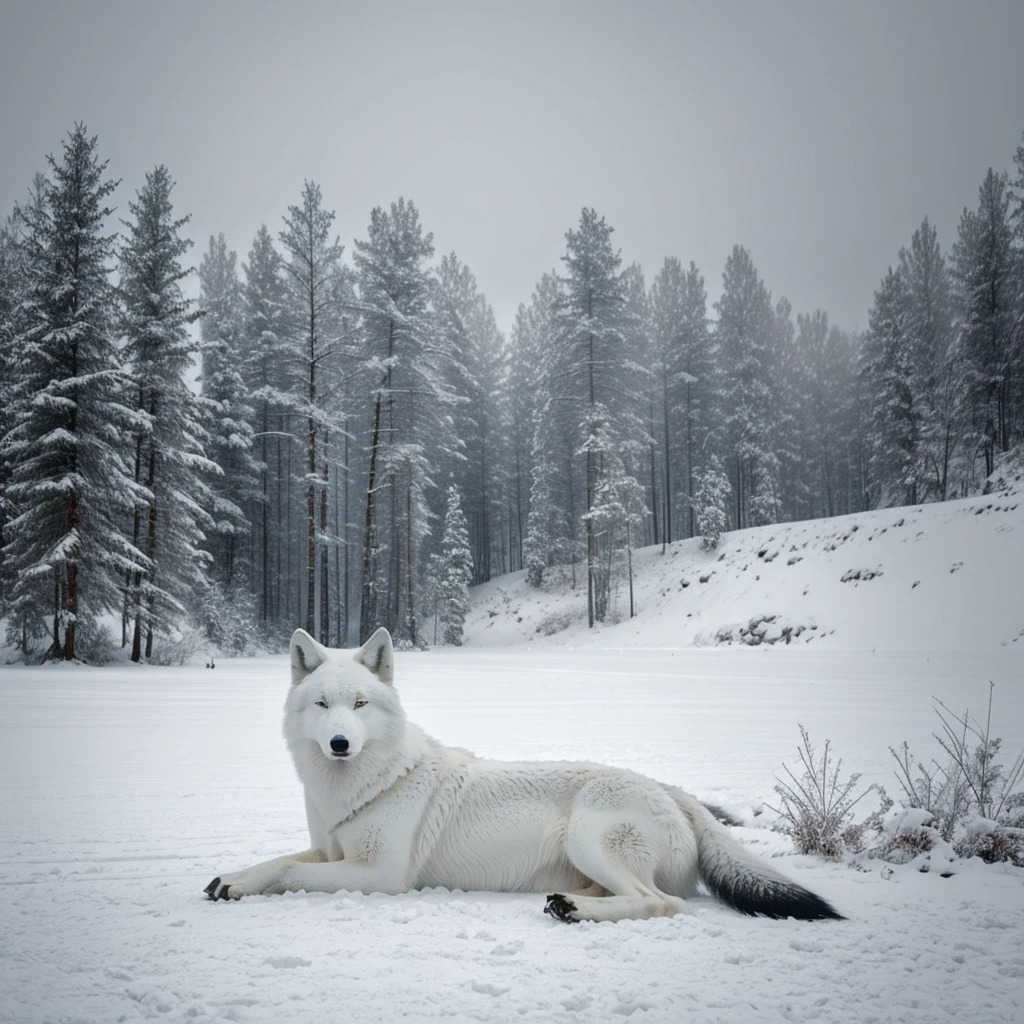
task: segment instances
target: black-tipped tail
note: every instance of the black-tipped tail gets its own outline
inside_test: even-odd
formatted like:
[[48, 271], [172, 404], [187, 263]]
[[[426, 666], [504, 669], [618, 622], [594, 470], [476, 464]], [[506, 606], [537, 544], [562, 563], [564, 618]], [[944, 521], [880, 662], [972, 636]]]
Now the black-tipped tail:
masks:
[[794, 882], [756, 875], [744, 864], [736, 875], [721, 869], [702, 872], [704, 882], [717, 898], [739, 912], [752, 916], [763, 916], [775, 919], [793, 918], [801, 920], [846, 919], [825, 900]]

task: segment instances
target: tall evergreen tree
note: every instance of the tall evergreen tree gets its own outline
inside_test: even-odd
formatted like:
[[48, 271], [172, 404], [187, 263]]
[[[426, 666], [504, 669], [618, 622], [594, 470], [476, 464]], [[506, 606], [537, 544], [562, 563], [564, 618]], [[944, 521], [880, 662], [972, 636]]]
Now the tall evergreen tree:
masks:
[[[342, 254], [342, 248], [337, 241], [331, 242], [330, 233], [335, 214], [323, 208], [321, 188], [313, 182], [305, 181], [301, 205], [289, 207], [280, 239], [289, 257], [285, 265], [292, 292], [296, 319], [301, 326], [302, 348], [302, 375], [305, 386], [306, 452], [305, 494], [306, 498], [306, 542], [305, 575], [306, 589], [305, 629], [312, 635], [316, 633], [317, 515], [318, 497], [326, 491], [327, 483], [322, 474], [324, 433], [329, 428], [323, 415], [324, 395], [320, 380], [321, 369], [334, 341], [324, 330], [331, 296], [331, 276]], [[330, 638], [320, 635], [326, 644]]]
[[435, 307], [450, 358], [451, 388], [458, 401], [452, 412], [456, 435], [462, 446], [451, 468], [464, 501], [470, 534], [474, 582], [490, 580], [493, 564], [499, 559], [505, 563], [500, 526], [506, 515], [501, 471], [502, 439], [501, 432], [502, 412], [500, 400], [505, 373], [506, 349], [490, 306], [479, 292], [473, 273], [452, 254], [443, 257], [437, 273]]
[[286, 451], [292, 439], [289, 427], [299, 401], [299, 362], [294, 343], [295, 330], [282, 260], [265, 225], [259, 228], [243, 268], [244, 276], [243, 382], [253, 411], [254, 451], [259, 467], [259, 495], [251, 514], [254, 537], [253, 580], [259, 603], [260, 619], [265, 622], [286, 617], [282, 550], [291, 541], [282, 528], [288, 497], [288, 480], [284, 471], [287, 462]]
[[[538, 411], [544, 401], [543, 393], [548, 377], [547, 368], [553, 332], [553, 311], [560, 293], [560, 285], [556, 274], [549, 272], [543, 276], [533, 292], [529, 306], [522, 304], [518, 308], [510, 337], [508, 375], [505, 382], [508, 430], [509, 486], [511, 498], [510, 520], [514, 540], [510, 543], [511, 569], [526, 568], [525, 549], [531, 505], [531, 482], [533, 474], [533, 456]], [[540, 585], [544, 568], [553, 563], [547, 559], [553, 554], [547, 543], [536, 543], [537, 567], [531, 579], [534, 585]]]
[[443, 641], [447, 644], [459, 646], [463, 643], [465, 619], [469, 609], [469, 586], [473, 572], [469, 533], [465, 516], [462, 510], [458, 488], [453, 484], [448, 488], [442, 534], [439, 591], [439, 604]]
[[583, 462], [582, 519], [586, 536], [589, 626], [604, 619], [611, 586], [604, 549], [610, 535], [599, 530], [599, 519], [594, 512], [604, 473], [612, 471], [612, 456], [624, 457], [631, 446], [648, 441], [640, 419], [643, 389], [637, 365], [627, 347], [625, 297], [619, 270], [622, 259], [611, 243], [612, 228], [592, 209], [583, 209], [577, 230], [566, 232], [564, 293], [556, 309], [557, 332], [552, 387], [552, 396], [576, 412], [574, 449]]
[[958, 324], [969, 383], [975, 435], [979, 438], [987, 477], [993, 470], [997, 454], [1007, 451], [1020, 428], [1015, 421], [1016, 406], [1013, 399], [1017, 378], [1023, 371], [1015, 328], [1015, 285], [1008, 177], [989, 169], [980, 189], [978, 210], [964, 210], [961, 218], [958, 239], [952, 250]]
[[253, 411], [243, 373], [245, 363], [242, 338], [244, 312], [241, 287], [237, 274], [237, 254], [229, 248], [223, 234], [212, 237], [200, 265], [200, 302], [204, 313], [200, 322], [201, 348], [201, 389], [209, 438], [206, 455], [223, 471], [211, 482], [208, 511], [213, 523], [206, 543], [213, 558], [213, 578], [223, 592], [237, 595], [240, 582], [245, 582], [249, 575], [248, 550], [249, 523], [246, 513], [258, 492], [259, 467], [253, 455]]
[[778, 514], [778, 458], [775, 451], [777, 406], [773, 389], [773, 350], [778, 323], [771, 304], [771, 296], [755, 269], [749, 253], [743, 247], [735, 246], [727, 261], [723, 276], [723, 294], [716, 306], [719, 315], [717, 331], [725, 384], [721, 396], [735, 512], [735, 525], [739, 528], [773, 522]]
[[135, 434], [135, 480], [146, 488], [147, 498], [135, 506], [131, 542], [146, 554], [146, 568], [135, 571], [126, 593], [125, 610], [134, 620], [131, 659], [137, 663], [142, 657], [142, 637], [145, 632], [145, 657], [151, 657], [155, 630], [166, 629], [183, 618], [190, 598], [203, 589], [206, 554], [201, 547], [210, 519], [205, 510], [209, 497], [204, 477], [215, 471], [203, 454], [207, 438], [198, 401], [186, 380], [196, 349], [188, 327], [201, 315], [182, 293], [181, 282], [193, 271], [180, 263], [193, 242], [178, 235], [190, 217], [174, 218], [171, 194], [174, 182], [163, 165], [148, 173], [136, 200], [128, 204], [133, 220], [124, 222], [128, 233], [120, 254], [125, 348], [141, 423]]
[[944, 501], [948, 489], [949, 474], [960, 432], [958, 428], [962, 405], [960, 390], [961, 373], [950, 347], [952, 340], [952, 312], [949, 277], [934, 226], [925, 218], [920, 228], [913, 233], [910, 247], [901, 249], [898, 263], [905, 286], [906, 313], [904, 327], [908, 346], [913, 390], [920, 423], [919, 461], [916, 474], [921, 498], [936, 497]]
[[868, 385], [870, 425], [869, 430], [869, 487], [872, 503], [879, 507], [915, 503], [917, 499], [917, 469], [919, 457], [920, 416], [915, 405], [910, 347], [906, 335], [907, 304], [905, 282], [899, 269], [890, 268], [875, 296], [875, 302], [869, 316], [869, 331], [863, 350], [863, 371]]
[[693, 261], [685, 271], [678, 258], [668, 257], [652, 284], [650, 293], [658, 431], [662, 449], [664, 528], [667, 541], [697, 534], [695, 503], [697, 477], [704, 471], [706, 463], [721, 442], [717, 425], [716, 395], [721, 387], [715, 353], [715, 339], [708, 329], [705, 282]]
[[431, 283], [425, 263], [433, 253], [432, 235], [423, 232], [415, 205], [401, 198], [387, 210], [373, 209], [367, 239], [355, 243], [354, 260], [358, 276], [366, 372], [371, 382], [372, 413], [369, 427], [360, 634], [364, 640], [378, 625], [386, 625], [401, 644], [420, 645], [416, 614], [416, 587], [419, 545], [429, 529], [427, 493], [432, 484], [433, 466], [451, 461], [453, 448], [449, 413], [453, 395], [444, 370], [448, 355], [430, 314]]
[[[0, 439], [6, 436], [13, 425], [12, 413], [14, 402], [11, 390], [14, 384], [15, 351], [14, 344], [18, 331], [18, 308], [25, 286], [23, 281], [21, 251], [18, 245], [21, 219], [16, 209], [0, 227]], [[0, 616], [4, 615], [5, 598], [12, 582], [6, 578], [3, 552], [5, 527], [11, 511], [7, 495], [7, 481], [10, 468], [0, 456]]]
[[135, 504], [149, 496], [134, 480], [122, 440], [141, 420], [125, 405], [126, 387], [115, 344], [116, 299], [108, 278], [115, 240], [104, 228], [112, 212], [106, 201], [118, 183], [105, 177], [107, 163], [98, 159], [96, 138], [78, 123], [63, 144], [61, 158], [48, 157], [50, 176], [37, 202], [25, 208], [24, 263], [26, 290], [14, 350], [13, 385], [10, 390], [12, 426], [2, 441], [3, 457], [11, 470], [6, 494], [13, 507], [5, 538], [5, 555], [14, 577], [11, 623], [15, 632], [40, 634], [41, 597], [48, 591], [52, 623], [50, 656], [71, 661], [76, 655], [76, 635], [90, 617], [118, 607], [124, 574], [149, 567], [146, 559], [124, 536], [121, 525]]

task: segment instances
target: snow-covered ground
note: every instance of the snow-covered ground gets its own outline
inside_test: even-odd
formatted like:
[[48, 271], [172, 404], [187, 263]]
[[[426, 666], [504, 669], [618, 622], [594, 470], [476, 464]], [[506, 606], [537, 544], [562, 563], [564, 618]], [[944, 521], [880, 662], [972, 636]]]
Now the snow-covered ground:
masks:
[[[566, 927], [541, 914], [544, 896], [430, 892], [393, 896], [295, 894], [212, 904], [201, 889], [216, 873], [306, 845], [301, 794], [280, 735], [280, 710], [288, 680], [285, 657], [218, 662], [217, 668], [0, 668], [0, 865], [0, 1021], [54, 1024], [161, 1021], [548, 1021], [755, 1022], [1017, 1022], [1024, 1018], [1024, 872], [980, 864], [946, 879], [908, 869], [859, 871], [789, 854], [787, 840], [763, 828], [741, 828], [738, 835], [848, 914], [848, 921], [810, 923], [743, 918], [708, 898], [697, 899], [693, 917]], [[442, 739], [492, 756], [589, 758], [632, 767], [725, 803], [745, 817], [771, 792], [773, 770], [795, 756], [800, 721], [819, 742], [829, 736], [849, 769], [888, 782], [888, 745], [907, 739], [924, 754], [932, 728], [931, 696], [981, 710], [989, 679], [996, 681], [997, 730], [1011, 750], [1024, 742], [1023, 645], [982, 644], [969, 632], [929, 653], [837, 650], [826, 645], [683, 649], [684, 631], [664, 623], [658, 645], [597, 650], [525, 645], [398, 655], [398, 682], [411, 717]]]
[[568, 578], [538, 592], [527, 585], [523, 573], [502, 577], [474, 590], [473, 610], [466, 627], [467, 642], [477, 647], [525, 642], [602, 646], [703, 646], [746, 642], [740, 631], [751, 627], [779, 643], [788, 629], [792, 643], [819, 649], [899, 651], [1024, 648], [1024, 495], [1016, 484], [995, 494], [952, 502], [888, 510], [746, 530], [724, 535], [719, 550], [705, 553], [694, 540], [673, 543], [663, 555], [660, 546], [634, 552], [635, 619], [629, 620], [628, 590], [622, 582], [615, 595], [612, 617], [622, 622], [587, 631], [585, 566], [577, 565], [575, 593]]

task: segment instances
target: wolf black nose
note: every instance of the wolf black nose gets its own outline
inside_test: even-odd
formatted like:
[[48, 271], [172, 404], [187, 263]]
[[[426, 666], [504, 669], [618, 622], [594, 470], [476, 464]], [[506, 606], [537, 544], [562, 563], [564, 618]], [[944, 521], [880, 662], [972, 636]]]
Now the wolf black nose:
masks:
[[343, 753], [349, 750], [349, 740], [344, 735], [335, 735], [330, 741], [330, 745], [333, 752], [338, 753]]

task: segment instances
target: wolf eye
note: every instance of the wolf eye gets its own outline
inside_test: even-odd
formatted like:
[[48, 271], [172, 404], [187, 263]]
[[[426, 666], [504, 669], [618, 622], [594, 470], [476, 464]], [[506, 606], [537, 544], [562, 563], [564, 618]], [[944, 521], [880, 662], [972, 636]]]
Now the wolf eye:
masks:
[[316, 706], [324, 709], [328, 708], [327, 702], [324, 700], [319, 700], [316, 702]]
[[364, 699], [357, 699], [354, 704], [354, 708], [357, 709], [366, 706], [368, 702]]

